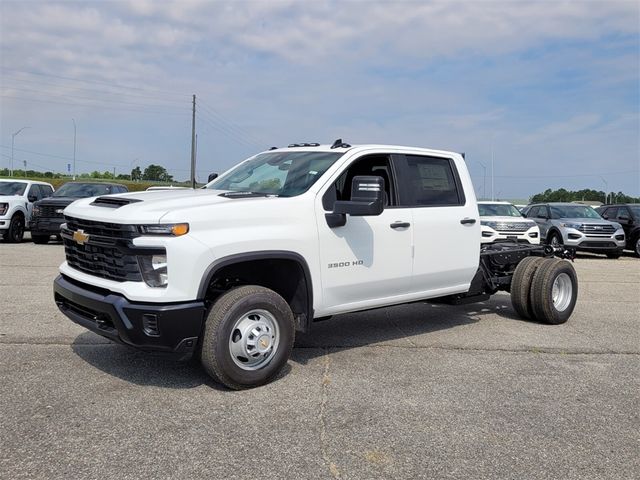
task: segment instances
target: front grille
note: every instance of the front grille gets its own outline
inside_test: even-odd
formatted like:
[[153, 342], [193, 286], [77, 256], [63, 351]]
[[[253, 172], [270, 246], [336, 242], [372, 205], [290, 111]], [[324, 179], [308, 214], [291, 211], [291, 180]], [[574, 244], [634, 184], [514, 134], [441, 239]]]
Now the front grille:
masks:
[[[62, 234], [67, 262], [72, 268], [91, 275], [119, 282], [130, 281], [143, 281], [136, 255], [129, 250], [132, 246], [130, 240], [140, 235], [134, 225], [117, 224], [80, 219], [73, 217], [65, 216], [67, 228], [62, 230]], [[73, 237], [73, 233], [80, 230], [88, 237], [88, 241], [79, 244]]]
[[608, 225], [598, 224], [582, 224], [578, 230], [586, 234], [614, 234], [615, 230], [614, 226], [609, 224]]
[[520, 233], [525, 232], [534, 226], [530, 223], [518, 222], [516, 223], [498, 223], [494, 229], [500, 232], [511, 232]]
[[117, 248], [115, 244], [113, 246], [97, 245], [89, 243], [82, 245], [64, 235], [63, 239], [67, 262], [73, 268], [88, 274], [115, 281], [142, 281], [142, 278], [136, 256], [124, 253]]
[[67, 228], [72, 231], [81, 230], [86, 234], [109, 238], [112, 239], [131, 239], [140, 236], [140, 234], [135, 225], [129, 225], [109, 223], [80, 219], [64, 215], [67, 224]]
[[[62, 206], [46, 205], [42, 205], [40, 208], [40, 212], [39, 217], [56, 218], [63, 218], [62, 210], [66, 207]], [[60, 213], [57, 213], [57, 210], [60, 210]]]
[[613, 242], [594, 242], [586, 241], [581, 243], [580, 242], [579, 246], [584, 248], [589, 247], [598, 247], [603, 248], [612, 247], [614, 248], [618, 246]]

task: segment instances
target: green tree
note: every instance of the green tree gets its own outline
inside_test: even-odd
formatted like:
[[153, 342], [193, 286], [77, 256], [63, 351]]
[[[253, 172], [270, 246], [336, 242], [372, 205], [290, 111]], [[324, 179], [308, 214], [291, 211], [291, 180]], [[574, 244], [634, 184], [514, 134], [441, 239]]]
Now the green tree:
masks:
[[167, 171], [164, 167], [157, 165], [152, 164], [146, 167], [142, 175], [142, 180], [158, 181], [169, 182], [173, 181], [173, 176], [169, 175]]
[[131, 180], [134, 181], [140, 181], [142, 177], [142, 173], [140, 168], [141, 167], [137, 166], [131, 171]]

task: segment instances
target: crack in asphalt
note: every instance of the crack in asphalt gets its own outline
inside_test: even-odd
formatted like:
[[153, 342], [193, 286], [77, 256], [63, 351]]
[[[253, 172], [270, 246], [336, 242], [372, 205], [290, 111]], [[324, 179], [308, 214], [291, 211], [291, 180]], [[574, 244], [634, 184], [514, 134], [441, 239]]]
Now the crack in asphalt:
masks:
[[320, 444], [322, 457], [332, 477], [337, 479], [341, 478], [340, 471], [335, 463], [331, 459], [328, 452], [327, 437], [327, 428], [325, 416], [325, 411], [328, 398], [328, 388], [331, 381], [329, 373], [330, 364], [329, 349], [327, 348], [323, 348], [324, 354], [323, 358], [324, 366], [321, 385], [321, 399], [318, 417], [320, 424]]

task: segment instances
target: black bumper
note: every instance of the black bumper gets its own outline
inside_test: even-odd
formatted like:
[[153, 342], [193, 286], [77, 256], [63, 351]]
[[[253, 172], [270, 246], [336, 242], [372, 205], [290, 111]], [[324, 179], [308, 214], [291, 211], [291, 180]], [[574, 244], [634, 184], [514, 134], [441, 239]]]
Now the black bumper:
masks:
[[141, 350], [167, 353], [182, 359], [189, 359], [196, 349], [203, 325], [205, 309], [204, 302], [193, 302], [174, 304], [155, 304], [130, 302], [122, 296], [105, 290], [90, 289], [66, 277], [58, 276], [54, 282], [54, 297], [59, 310], [74, 322], [100, 335], [116, 342], [132, 346]]
[[60, 235], [60, 226], [65, 222], [64, 218], [37, 218], [39, 219], [29, 221], [29, 228], [32, 234], [39, 234]]

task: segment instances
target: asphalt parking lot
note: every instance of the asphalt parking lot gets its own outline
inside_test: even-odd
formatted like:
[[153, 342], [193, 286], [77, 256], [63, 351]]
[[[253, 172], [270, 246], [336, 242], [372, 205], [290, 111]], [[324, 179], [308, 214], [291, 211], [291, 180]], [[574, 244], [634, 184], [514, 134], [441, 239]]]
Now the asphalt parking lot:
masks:
[[0, 244], [0, 365], [3, 386], [0, 401], [0, 478], [121, 478], [209, 478], [232, 479], [261, 478], [410, 478], [611, 479], [640, 478], [640, 260], [628, 254], [616, 261], [596, 256], [580, 256], [575, 262], [580, 284], [578, 304], [572, 317], [565, 325], [549, 326], [518, 320], [505, 293], [486, 303], [457, 307], [427, 304], [414, 304], [337, 317], [318, 324], [310, 334], [299, 336], [286, 372], [271, 385], [237, 393], [218, 386], [194, 363], [177, 363], [115, 345], [75, 325], [57, 311], [50, 287], [64, 256], [61, 244], [35, 245], [28, 240], [18, 245]]

